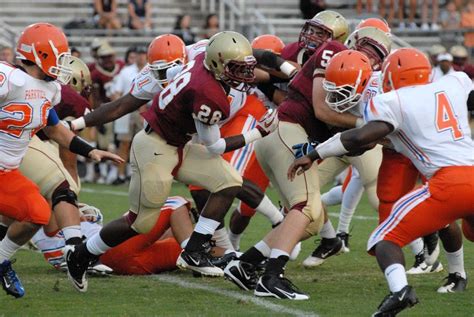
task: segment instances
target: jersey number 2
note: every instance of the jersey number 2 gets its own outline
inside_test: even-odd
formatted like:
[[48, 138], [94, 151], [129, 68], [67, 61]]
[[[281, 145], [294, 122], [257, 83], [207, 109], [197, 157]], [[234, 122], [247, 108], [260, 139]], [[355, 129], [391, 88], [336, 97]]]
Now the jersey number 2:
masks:
[[0, 121], [0, 131], [9, 135], [19, 138], [22, 134], [25, 127], [32, 122], [33, 116], [33, 109], [29, 104], [25, 103], [11, 103], [3, 107], [0, 112], [6, 113], [10, 118], [2, 119]]
[[436, 127], [438, 132], [440, 133], [447, 130], [450, 130], [454, 140], [458, 140], [463, 138], [463, 134], [459, 127], [459, 124], [448, 98], [444, 92], [436, 93]]

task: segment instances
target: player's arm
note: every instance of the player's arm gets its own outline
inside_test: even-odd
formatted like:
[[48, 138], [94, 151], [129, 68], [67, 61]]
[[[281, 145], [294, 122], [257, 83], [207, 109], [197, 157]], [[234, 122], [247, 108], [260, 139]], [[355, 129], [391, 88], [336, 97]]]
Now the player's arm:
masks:
[[277, 72], [273, 74], [287, 79], [288, 79], [293, 77], [299, 69], [292, 63], [287, 61], [280, 56], [271, 52], [267, 50], [253, 49], [253, 54], [258, 64], [263, 66], [269, 70], [274, 70]]
[[107, 160], [111, 160], [117, 163], [124, 163], [123, 159], [116, 155], [108, 152], [99, 150], [93, 147], [76, 135], [62, 124], [60, 122], [54, 109], [51, 109], [48, 119], [48, 125], [43, 130], [50, 139], [58, 143], [59, 145], [69, 149], [73, 153], [90, 158], [96, 161]]
[[111, 122], [121, 117], [138, 109], [143, 105], [146, 104], [147, 100], [139, 99], [129, 93], [113, 101], [103, 104], [97, 108], [93, 111], [82, 117], [76, 119], [71, 122], [71, 126], [72, 130], [80, 130], [86, 127], [96, 126]]
[[313, 85], [312, 98], [313, 108], [316, 118], [332, 126], [340, 127], [345, 128], [352, 128], [361, 126], [364, 122], [363, 119], [349, 113], [338, 113], [329, 108], [325, 101], [326, 96], [326, 92], [323, 88], [323, 77], [318, 76], [313, 78]]
[[278, 117], [276, 111], [269, 110], [258, 123], [257, 126], [246, 133], [228, 137], [222, 138], [218, 124], [209, 125], [195, 118], [195, 125], [200, 141], [205, 145], [209, 152], [220, 155], [227, 152], [233, 151], [253, 142], [267, 135], [277, 128], [278, 122]]
[[324, 159], [329, 157], [340, 156], [350, 153], [356, 153], [368, 147], [373, 147], [374, 143], [382, 139], [393, 131], [394, 127], [390, 123], [382, 121], [371, 121], [364, 125], [363, 127], [346, 131], [342, 133], [338, 133], [326, 141], [320, 144], [312, 151], [308, 154], [300, 158], [295, 160], [288, 170], [288, 179], [293, 180], [296, 175], [300, 175], [310, 168], [315, 160], [320, 159]]

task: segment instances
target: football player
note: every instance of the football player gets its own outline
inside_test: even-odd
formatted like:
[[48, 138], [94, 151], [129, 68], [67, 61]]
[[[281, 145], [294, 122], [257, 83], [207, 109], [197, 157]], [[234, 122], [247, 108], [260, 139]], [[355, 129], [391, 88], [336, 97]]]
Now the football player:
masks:
[[48, 223], [50, 216], [50, 206], [40, 193], [38, 187], [18, 170], [19, 165], [27, 150], [29, 141], [42, 128], [48, 136], [60, 145], [68, 148], [73, 152], [96, 160], [111, 159], [117, 162], [123, 161], [118, 156], [95, 149], [72, 133], [61, 124], [53, 107], [60, 102], [60, 83], [67, 84], [71, 77], [71, 69], [69, 68], [70, 56], [67, 39], [60, 29], [48, 23], [36, 23], [25, 28], [18, 39], [17, 48], [17, 59], [21, 61], [21, 67], [0, 63], [0, 71], [2, 75], [0, 89], [0, 184], [0, 214], [15, 220], [9, 227], [6, 235], [0, 243], [0, 282], [6, 293], [15, 297], [22, 297], [26, 293], [16, 273], [12, 268], [10, 258], [18, 249], [30, 239], [41, 226]]
[[[268, 134], [275, 127], [277, 120], [274, 113], [270, 114], [253, 129], [243, 135], [221, 138], [218, 123], [229, 116], [230, 110], [226, 93], [233, 87], [247, 92], [255, 78], [254, 71], [256, 61], [249, 42], [241, 34], [234, 32], [221, 32], [211, 38], [204, 53], [198, 54], [153, 100], [152, 107], [143, 115], [148, 125], [133, 139], [131, 155], [132, 177], [129, 191], [130, 207], [127, 216], [110, 222], [99, 233], [88, 240], [86, 244], [66, 249], [66, 255], [70, 278], [77, 290], [84, 292], [88, 288], [85, 273], [88, 262], [113, 247], [140, 233], [149, 232], [159, 215], [160, 209], [171, 189], [173, 178], [188, 184], [194, 184], [209, 190], [211, 193], [193, 233], [177, 261], [178, 267], [191, 269], [208, 276], [223, 276], [222, 270], [212, 264], [208, 253], [209, 241], [222, 220], [234, 197], [241, 190], [242, 178], [219, 154], [238, 149]], [[196, 133], [198, 142], [191, 142], [191, 135]]]
[[[322, 141], [330, 137], [332, 133], [327, 124], [353, 128], [357, 122], [363, 123], [362, 119], [348, 113], [335, 113], [324, 102], [325, 95], [322, 85], [326, 66], [332, 55], [347, 48], [339, 41], [344, 41], [348, 34], [348, 26], [344, 16], [332, 11], [323, 11], [307, 22], [300, 37], [300, 42], [306, 44], [306, 49], [315, 51], [289, 84], [288, 98], [278, 107], [279, 124], [277, 130], [255, 144], [257, 158], [273, 185], [277, 187], [283, 204], [289, 211], [285, 219], [262, 240], [243, 254], [238, 261], [232, 261], [225, 269], [226, 276], [238, 286], [244, 290], [255, 289], [255, 295], [298, 300], [306, 299], [310, 297], [299, 290], [283, 276], [283, 269], [289, 259], [289, 255], [299, 241], [319, 232], [324, 222], [324, 213], [320, 198], [318, 173], [316, 165], [307, 173], [298, 177], [295, 183], [291, 183], [287, 180], [284, 165], [294, 160], [293, 145], [307, 142], [308, 138]], [[256, 282], [256, 266], [269, 257], [265, 272]]]
[[[420, 51], [410, 48], [404, 48], [396, 51], [388, 57], [383, 66], [383, 89], [386, 93], [373, 98], [367, 107], [364, 116], [368, 123], [363, 127], [340, 133], [316, 147], [315, 151], [295, 161], [288, 170], [288, 178], [293, 179], [297, 174], [301, 174], [310, 167], [315, 159], [338, 156], [372, 147], [374, 143], [388, 137], [397, 151], [411, 160], [416, 167], [428, 180], [425, 185], [410, 192], [395, 203], [389, 216], [374, 231], [369, 239], [368, 250], [376, 255], [378, 263], [386, 278], [391, 292], [380, 304], [374, 316], [395, 315], [404, 309], [418, 303], [417, 297], [412, 287], [407, 284], [402, 247], [417, 238], [429, 234], [442, 228], [458, 219], [463, 219], [463, 233], [468, 240], [474, 241], [474, 197], [472, 193], [474, 186], [474, 159], [472, 155], [474, 147], [468, 122], [466, 104], [472, 91], [472, 83], [466, 74], [459, 72], [448, 75], [436, 82], [429, 84], [431, 66], [426, 56]], [[420, 105], [419, 100], [426, 101]]]

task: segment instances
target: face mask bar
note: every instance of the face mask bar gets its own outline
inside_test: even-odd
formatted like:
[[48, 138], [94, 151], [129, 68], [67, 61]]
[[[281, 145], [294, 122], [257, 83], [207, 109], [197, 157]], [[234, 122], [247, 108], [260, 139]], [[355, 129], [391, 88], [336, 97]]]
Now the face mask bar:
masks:
[[247, 56], [244, 61], [235, 61], [231, 60], [225, 65], [223, 75], [221, 75], [221, 80], [231, 87], [237, 90], [246, 92], [252, 87], [251, 84], [255, 81], [255, 77], [254, 70], [256, 66], [257, 62], [253, 56]]
[[352, 108], [357, 105], [361, 98], [361, 94], [356, 92], [360, 83], [362, 72], [359, 72], [359, 75], [356, 81], [355, 86], [346, 85], [342, 86], [338, 86], [334, 83], [326, 80], [323, 81], [323, 89], [327, 92], [325, 100], [329, 107], [333, 110], [339, 113], [342, 113]]
[[73, 74], [72, 70], [69, 66], [71, 61], [71, 57], [70, 53], [62, 53], [57, 57], [56, 66], [49, 67], [49, 73], [54, 77], [55, 77], [58, 82], [63, 85], [67, 85], [71, 79]]
[[[300, 34], [298, 42], [300, 47], [305, 49], [311, 53], [313, 53], [320, 46], [329, 39], [331, 38], [332, 31], [328, 29], [320, 23], [311, 20], [306, 22]], [[316, 35], [317, 33], [312, 29], [318, 28], [325, 33], [325, 36], [321, 35]]]
[[157, 80], [159, 84], [164, 85], [166, 85], [168, 82], [166, 75], [168, 69], [177, 66], [181, 65], [184, 63], [180, 60], [176, 60], [171, 62], [159, 61], [155, 61], [154, 63], [150, 64], [149, 65], [150, 70], [155, 79]]
[[356, 50], [363, 52], [367, 56], [375, 61], [375, 64], [371, 67], [376, 71], [381, 70], [383, 60], [387, 57], [389, 52], [384, 49], [379, 43], [374, 40], [367, 38], [362, 38], [356, 42]]

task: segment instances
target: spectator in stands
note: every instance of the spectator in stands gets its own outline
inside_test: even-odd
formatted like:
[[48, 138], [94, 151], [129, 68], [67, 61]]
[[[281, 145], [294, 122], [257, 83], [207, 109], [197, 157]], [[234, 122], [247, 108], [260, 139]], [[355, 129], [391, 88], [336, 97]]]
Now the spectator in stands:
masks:
[[453, 68], [452, 61], [453, 63], [453, 57], [452, 55], [448, 53], [443, 53], [445, 54], [439, 54], [437, 58], [438, 64], [439, 65], [434, 68], [433, 67], [431, 78], [433, 82], [448, 74], [455, 72]]
[[357, 0], [356, 11], [357, 9], [357, 14], [360, 15], [362, 14], [362, 10], [363, 2], [365, 2], [366, 6], [367, 13], [372, 13], [373, 5], [372, 0], [367, 0], [365, 1], [361, 0]]
[[450, 30], [457, 29], [460, 27], [461, 17], [459, 12], [454, 1], [449, 1], [451, 2], [448, 2], [445, 8], [442, 12], [440, 17], [442, 28]]
[[[439, 0], [432, 0], [431, 3], [432, 12], [431, 19], [431, 30], [433, 31], [437, 31], [441, 28], [438, 24], [439, 12]], [[424, 30], [429, 30], [430, 28], [429, 24], [428, 23], [428, 0], [423, 0], [421, 15], [422, 17], [422, 22], [421, 29]]]
[[309, 19], [313, 18], [316, 14], [322, 11], [326, 10], [326, 5], [325, 0], [300, 0], [300, 9], [302, 13], [304, 19]]
[[129, 28], [137, 30], [151, 30], [152, 27], [151, 18], [152, 11], [151, 6], [151, 2], [147, 0], [129, 0], [128, 8], [129, 18]]
[[466, 48], [461, 45], [455, 45], [450, 49], [450, 53], [453, 57], [453, 66], [454, 70], [458, 71], [462, 71], [466, 73], [471, 79], [474, 79], [474, 65], [468, 63], [468, 52]]
[[417, 12], [417, 0], [409, 0], [408, 22], [408, 24], [405, 24], [403, 15], [404, 13], [404, 8], [405, 2], [404, 0], [400, 0], [399, 2], [398, 17], [400, 22], [399, 27], [401, 29], [405, 29], [407, 28], [411, 30], [415, 30], [417, 29], [417, 25], [415, 21], [415, 17]]
[[192, 31], [190, 26], [191, 22], [191, 16], [186, 14], [187, 15], [178, 15], [176, 19], [176, 21], [173, 32], [172, 33], [178, 36], [183, 40], [186, 45], [190, 45], [194, 43], [195, 43], [195, 35]]
[[[467, 4], [465, 9], [462, 11], [461, 18], [461, 26], [464, 28], [474, 28], [474, 0], [470, 0]], [[474, 32], [466, 32], [464, 36], [464, 44], [470, 51], [470, 55], [474, 55]]]
[[81, 58], [81, 52], [75, 47], [71, 47], [71, 55], [77, 57], [77, 58]]
[[90, 46], [91, 47], [90, 54], [93, 59], [93, 61], [87, 64], [91, 73], [92, 73], [95, 68], [96, 64], [97, 64], [98, 56], [97, 52], [101, 45], [108, 43], [105, 39], [101, 38], [94, 38]]
[[94, 20], [97, 25], [102, 28], [109, 29], [120, 29], [122, 26], [119, 18], [117, 14], [117, 6], [118, 0], [94, 0]]
[[[386, 4], [385, 0], [379, 0], [379, 15], [387, 20], [388, 23], [392, 28], [394, 23], [393, 23], [395, 15], [395, 4], [396, 0], [389, 0], [389, 9], [387, 17], [385, 12], [386, 8]], [[398, 0], [397, 4], [397, 16], [399, 23], [399, 29], [405, 29], [406, 25], [404, 21], [404, 12], [405, 0]], [[410, 28], [416, 28], [416, 24], [414, 24], [414, 16], [416, 9], [416, 0], [410, 0], [410, 9], [410, 13], [413, 12], [413, 17], [411, 17], [410, 22], [413, 22], [413, 24], [410, 24]]]
[[12, 48], [13, 47], [6, 46], [2, 46], [4, 47], [0, 47], [0, 61], [3, 61], [13, 65], [14, 63], [14, 52]]
[[447, 51], [445, 47], [439, 44], [435, 44], [428, 50], [428, 54], [430, 58], [431, 63], [434, 69], [438, 64], [438, 59], [437, 61], [438, 55], [446, 53]]
[[[143, 128], [143, 122], [139, 110], [117, 119], [114, 123], [114, 131], [118, 145], [117, 154], [124, 158], [128, 158], [130, 149], [131, 142], [135, 134]], [[144, 47], [139, 47], [135, 49], [137, 57], [135, 63], [123, 68], [118, 75], [114, 78], [112, 88], [112, 95], [111, 99], [114, 100], [129, 92], [132, 86], [132, 82], [135, 77], [147, 63], [147, 49]], [[118, 177], [113, 181], [112, 185], [119, 185], [125, 183], [127, 179], [126, 171], [127, 163], [128, 162], [118, 165]], [[141, 110], [145, 111], [146, 107]]]
[[130, 47], [129, 47], [126, 52], [124, 57], [125, 63], [126, 66], [134, 64], [136, 60], [137, 56], [137, 48], [134, 46]]
[[211, 37], [215, 34], [219, 32], [219, 20], [217, 14], [212, 13], [207, 16], [203, 28], [204, 34], [203, 32], [202, 38], [207, 39]]

